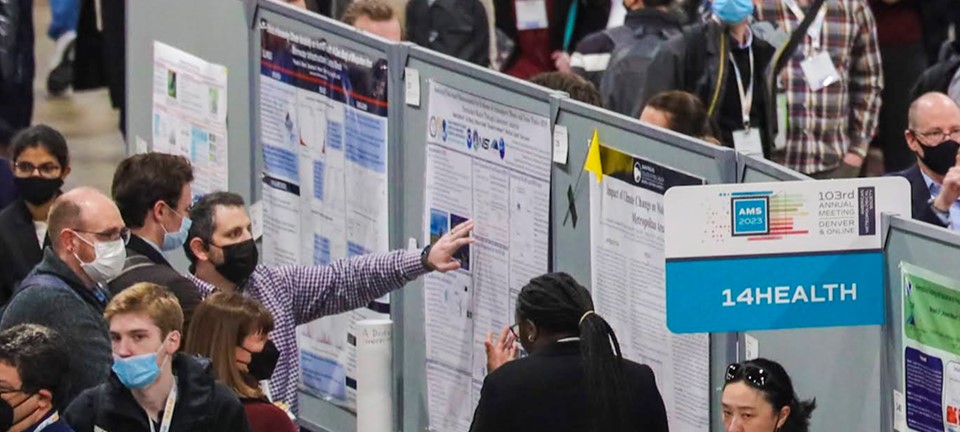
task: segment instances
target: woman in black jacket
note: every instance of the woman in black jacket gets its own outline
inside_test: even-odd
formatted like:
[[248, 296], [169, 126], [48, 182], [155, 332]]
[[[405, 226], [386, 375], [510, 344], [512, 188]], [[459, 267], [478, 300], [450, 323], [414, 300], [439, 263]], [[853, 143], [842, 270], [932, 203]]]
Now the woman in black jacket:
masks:
[[47, 244], [46, 223], [49, 210], [60, 193], [64, 180], [70, 174], [69, 154], [65, 139], [59, 132], [47, 126], [37, 125], [21, 131], [13, 138], [12, 157], [14, 180], [20, 197], [0, 212], [0, 305], [5, 305], [11, 296], [15, 287], [42, 259], [42, 247]]
[[[500, 337], [505, 342], [496, 347], [487, 342], [488, 369], [494, 369], [485, 379], [471, 428], [473, 432], [502, 432], [548, 430], [554, 432], [578, 431], [609, 432], [632, 431], [661, 432], [668, 430], [665, 408], [650, 367], [623, 359], [615, 334], [607, 322], [595, 312], [590, 293], [566, 273], [551, 273], [532, 279], [518, 296], [516, 311], [517, 324], [509, 330], [519, 327], [518, 335]], [[515, 337], [530, 356], [500, 364], [497, 357], [509, 351]]]

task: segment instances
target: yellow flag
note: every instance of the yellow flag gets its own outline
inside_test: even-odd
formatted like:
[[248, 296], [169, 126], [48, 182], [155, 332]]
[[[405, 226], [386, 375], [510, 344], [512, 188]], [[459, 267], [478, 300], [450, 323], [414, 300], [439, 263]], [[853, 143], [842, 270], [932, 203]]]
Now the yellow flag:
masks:
[[603, 172], [600, 153], [600, 143], [597, 129], [595, 129], [591, 140], [587, 157], [584, 166], [584, 170], [594, 173], [596, 175], [598, 183], [602, 182]]

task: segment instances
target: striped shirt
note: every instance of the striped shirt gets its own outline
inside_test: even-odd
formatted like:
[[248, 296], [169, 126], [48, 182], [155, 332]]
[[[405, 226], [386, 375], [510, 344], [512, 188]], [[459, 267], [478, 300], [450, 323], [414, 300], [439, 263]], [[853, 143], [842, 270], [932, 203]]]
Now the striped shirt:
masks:
[[[294, 414], [298, 415], [298, 387], [300, 379], [300, 358], [296, 335], [296, 327], [326, 316], [338, 314], [366, 306], [369, 302], [401, 287], [427, 272], [421, 261], [420, 251], [401, 250], [382, 254], [365, 255], [336, 261], [327, 266], [257, 266], [243, 292], [248, 296], [261, 302], [271, 313], [276, 326], [269, 336], [280, 352], [278, 363], [270, 382], [270, 391], [274, 401], [287, 403]], [[216, 292], [216, 287], [189, 274], [190, 279], [196, 284], [204, 298]]]
[[[832, 0], [825, 2], [826, 12], [820, 34], [822, 48], [828, 53], [842, 80], [815, 92], [808, 85], [801, 67], [802, 62], [816, 54], [811, 36], [806, 35], [781, 75], [782, 89], [787, 94], [788, 116], [785, 153], [776, 157], [779, 162], [792, 169], [809, 174], [827, 171], [839, 167], [845, 154], [851, 152], [865, 157], [870, 142], [876, 133], [883, 83], [880, 58], [874, 18], [865, 0]], [[789, 0], [763, 0], [763, 17], [788, 32], [796, 30], [801, 20], [788, 7]]]

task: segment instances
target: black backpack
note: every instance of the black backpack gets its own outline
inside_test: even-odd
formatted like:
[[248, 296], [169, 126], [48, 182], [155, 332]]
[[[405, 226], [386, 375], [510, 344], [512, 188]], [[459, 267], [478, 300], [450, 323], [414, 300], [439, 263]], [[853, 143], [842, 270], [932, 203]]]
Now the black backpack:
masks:
[[642, 27], [634, 29], [624, 26], [605, 30], [605, 34], [615, 43], [608, 66], [601, 79], [600, 92], [603, 98], [604, 106], [608, 109], [634, 118], [638, 118], [642, 108], [641, 102], [645, 99], [643, 93], [648, 68], [661, 44], [673, 36], [682, 32], [682, 28], [653, 30]]

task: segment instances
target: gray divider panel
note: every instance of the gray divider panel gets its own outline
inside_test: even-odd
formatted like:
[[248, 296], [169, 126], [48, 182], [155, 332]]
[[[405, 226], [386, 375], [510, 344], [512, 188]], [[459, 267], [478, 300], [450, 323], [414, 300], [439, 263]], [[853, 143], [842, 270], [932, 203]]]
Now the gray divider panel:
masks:
[[[798, 395], [802, 400], [816, 397], [818, 406], [812, 415], [811, 430], [820, 431], [875, 431], [891, 429], [880, 429], [880, 374], [881, 328], [877, 326], [843, 327], [753, 332], [743, 334], [758, 339], [759, 356], [780, 362], [791, 376]], [[810, 180], [809, 177], [766, 160], [738, 154], [739, 177], [743, 183]]]
[[[425, 174], [428, 80], [430, 80], [535, 114], [549, 117], [551, 112], [551, 92], [523, 81], [472, 65], [465, 62], [412, 45], [407, 45], [400, 58], [406, 58], [406, 67], [418, 70], [421, 82], [421, 107], [414, 107], [403, 104], [401, 120], [403, 127], [401, 172], [395, 171], [394, 179], [403, 178], [404, 188], [400, 212], [404, 215], [403, 230], [404, 238], [414, 238], [422, 247]], [[392, 297], [395, 341], [400, 345], [394, 351], [394, 356], [402, 358], [402, 368], [396, 371], [402, 375], [402, 405], [397, 411], [403, 415], [399, 430], [408, 431], [425, 431], [428, 427], [427, 397], [425, 371], [425, 344], [422, 281], [415, 281]], [[397, 86], [403, 97], [402, 87]]]
[[[263, 165], [262, 144], [260, 140], [260, 23], [264, 20], [281, 28], [317, 39], [324, 39], [333, 45], [343, 47], [376, 58], [385, 58], [389, 61], [388, 171], [391, 183], [388, 187], [388, 199], [390, 203], [390, 248], [400, 248], [406, 245], [402, 240], [400, 228], [405, 215], [399, 211], [403, 190], [402, 171], [399, 166], [401, 156], [399, 111], [403, 102], [403, 91], [400, 76], [403, 66], [397, 63], [397, 53], [402, 46], [359, 32], [351, 27], [316, 14], [296, 9], [281, 3], [268, 0], [259, 0], [252, 25], [249, 50], [250, 64], [246, 67], [250, 70], [251, 114], [251, 134], [253, 145], [251, 164], [256, 197], [260, 196]], [[300, 425], [312, 431], [348, 432], [356, 430], [356, 415], [308, 393], [301, 392]], [[403, 340], [399, 339], [400, 333], [395, 330], [395, 380], [400, 380], [399, 352], [403, 350]], [[399, 385], [395, 385], [395, 400], [399, 402]], [[393, 310], [399, 309], [398, 303], [394, 300]]]
[[[905, 262], [919, 266], [956, 280], [960, 280], [960, 268], [957, 264], [957, 259], [960, 255], [960, 236], [949, 230], [918, 221], [884, 215], [883, 219], [886, 232], [885, 255], [886, 264], [887, 304], [886, 323], [882, 329], [883, 352], [881, 378], [882, 387], [879, 396], [881, 404], [879, 412], [881, 416], [879, 427], [870, 430], [892, 431], [894, 426], [893, 421], [893, 389], [905, 394], [903, 387], [904, 372], [902, 366], [904, 349], [901, 332], [903, 294], [902, 289], [900, 263]], [[864, 427], [858, 430], [869, 430]]]
[[228, 122], [229, 164], [229, 190], [240, 194], [249, 202], [253, 195], [250, 168], [251, 142], [250, 127], [250, 56], [245, 44], [246, 36], [250, 31], [250, 5], [240, 0], [166, 0], [162, 1], [127, 1], [127, 100], [128, 154], [134, 154], [137, 136], [148, 142], [152, 141], [153, 41], [159, 41], [214, 63], [222, 64], [228, 68]]
[[[591, 281], [590, 246], [589, 175], [581, 174], [594, 129], [598, 130], [601, 143], [647, 160], [704, 178], [710, 184], [731, 183], [735, 182], [736, 166], [735, 152], [727, 148], [708, 144], [673, 132], [643, 124], [636, 120], [569, 99], [559, 100], [559, 110], [556, 123], [568, 127], [570, 147], [567, 166], [554, 165], [552, 191], [552, 243], [554, 268], [570, 273], [588, 287]], [[726, 365], [736, 359], [736, 334], [719, 333], [711, 335], [711, 389], [722, 385]], [[570, 220], [565, 224], [569, 203], [567, 192], [571, 185], [575, 192], [578, 220], [575, 228]], [[714, 430], [722, 430], [719, 399], [711, 392], [711, 422]]]

